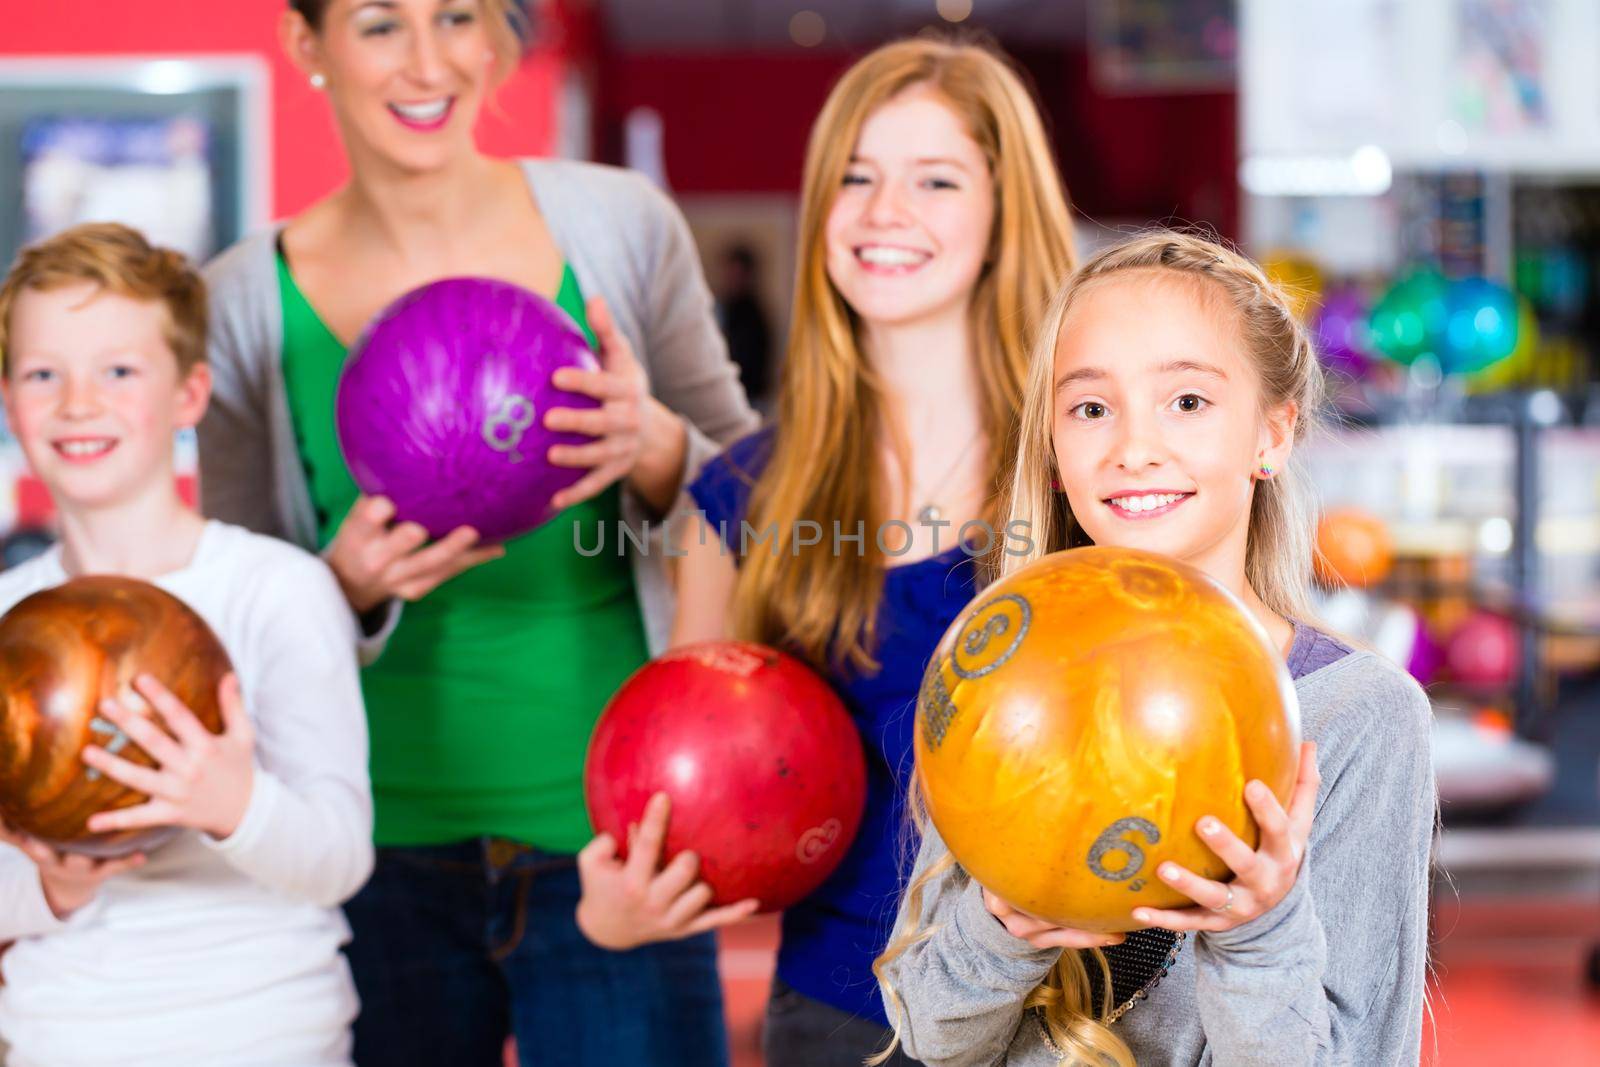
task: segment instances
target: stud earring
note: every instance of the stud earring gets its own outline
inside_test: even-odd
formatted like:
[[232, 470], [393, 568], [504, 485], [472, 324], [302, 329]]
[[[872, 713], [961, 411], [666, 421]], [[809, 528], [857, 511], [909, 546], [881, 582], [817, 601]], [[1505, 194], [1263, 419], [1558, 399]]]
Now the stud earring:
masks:
[[1263, 462], [1258, 468], [1261, 479], [1270, 479], [1274, 473], [1274, 468], [1268, 464]]
[[310, 84], [313, 89], [320, 91], [326, 88], [327, 82], [326, 76], [320, 72], [311, 75], [309, 79]]

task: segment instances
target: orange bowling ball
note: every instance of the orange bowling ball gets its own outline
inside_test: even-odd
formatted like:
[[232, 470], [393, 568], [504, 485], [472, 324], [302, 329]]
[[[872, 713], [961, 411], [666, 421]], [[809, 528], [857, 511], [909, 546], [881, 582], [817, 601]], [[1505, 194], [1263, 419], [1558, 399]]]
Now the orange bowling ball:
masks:
[[1382, 581], [1391, 571], [1394, 559], [1393, 543], [1386, 524], [1377, 516], [1356, 508], [1339, 508], [1326, 512], [1318, 524], [1316, 570], [1319, 580], [1329, 586], [1347, 585], [1360, 588]]
[[1246, 782], [1259, 777], [1286, 805], [1296, 778], [1300, 730], [1297, 700], [1286, 666], [1262, 627], [1231, 594], [1199, 570], [1167, 557], [1126, 549], [1090, 547], [1050, 555], [986, 589], [946, 632], [923, 678], [915, 733], [916, 777], [933, 823], [957, 860], [975, 879], [1016, 907], [1062, 926], [1105, 932], [1139, 929], [1131, 909], [1194, 906], [1154, 875], [1159, 863], [1170, 860], [1211, 879], [1231, 879], [1231, 871], [1203, 842], [1195, 828], [1202, 815], [1214, 815], [1252, 846], [1260, 834], [1242, 796]]
[[222, 730], [218, 688], [232, 666], [222, 645], [201, 617], [176, 597], [147, 582], [119, 577], [82, 577], [23, 598], [0, 619], [0, 816], [11, 826], [63, 850], [104, 857], [151, 849], [175, 834], [169, 827], [94, 834], [85, 825], [93, 813], [139, 805], [149, 798], [106, 777], [82, 762], [81, 753], [92, 742], [134, 763], [153, 767], [153, 761], [98, 711], [101, 701], [114, 696], [133, 708], [145, 705], [131, 685], [139, 673], [149, 673], [175, 694], [213, 734]]

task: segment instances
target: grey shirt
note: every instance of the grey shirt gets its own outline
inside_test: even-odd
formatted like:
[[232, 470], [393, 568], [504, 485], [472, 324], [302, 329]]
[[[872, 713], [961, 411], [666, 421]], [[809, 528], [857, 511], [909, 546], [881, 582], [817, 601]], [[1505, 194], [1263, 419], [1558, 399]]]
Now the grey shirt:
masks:
[[[1113, 1026], [1143, 1067], [1171, 1065], [1407, 1065], [1419, 1060], [1425, 975], [1429, 860], [1436, 806], [1429, 745], [1431, 711], [1425, 695], [1409, 676], [1371, 652], [1357, 650], [1296, 680], [1304, 737], [1317, 742], [1321, 785], [1306, 861], [1294, 888], [1274, 910], [1228, 932], [1189, 934], [1167, 976]], [[1060, 950], [1036, 950], [1008, 932], [984, 907], [980, 887], [957, 865], [926, 887], [920, 923], [935, 932], [890, 963], [884, 977], [905, 1005], [901, 1033], [906, 1053], [934, 1067], [1055, 1064], [1062, 1060], [1036, 1014], [1023, 1012], [1023, 1000], [1048, 974]], [[946, 853], [943, 843], [930, 826], [915, 864], [918, 874]], [[904, 933], [909, 918], [903, 902], [894, 936]]]
[[[756, 422], [714, 321], [711, 298], [687, 224], [671, 200], [635, 171], [565, 160], [528, 160], [520, 163], [543, 218], [587, 297], [603, 296], [616, 324], [630, 342], [657, 398], [683, 417], [689, 435], [683, 484], [724, 445], [754, 428]], [[202, 510], [208, 515], [316, 550], [316, 521], [292, 427], [282, 375], [283, 318], [276, 267], [277, 225], [233, 245], [205, 267], [211, 315], [208, 349], [214, 380], [212, 403], [199, 428]], [[652, 653], [664, 649], [672, 617], [672, 599], [664, 568], [663, 526], [659, 521], [649, 529], [649, 552], [630, 551], [637, 593]], [[623, 492], [623, 519], [643, 535], [648, 510], [632, 493]], [[377, 645], [392, 627], [398, 612], [393, 611]], [[363, 652], [369, 660], [378, 650], [369, 645]]]

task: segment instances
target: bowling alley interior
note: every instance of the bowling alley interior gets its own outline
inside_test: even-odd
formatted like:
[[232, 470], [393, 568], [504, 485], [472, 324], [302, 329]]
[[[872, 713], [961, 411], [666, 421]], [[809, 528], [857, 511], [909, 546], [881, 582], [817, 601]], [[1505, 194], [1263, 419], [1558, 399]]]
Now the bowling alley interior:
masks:
[[[821, 272], [804, 221], [809, 137], [840, 79], [877, 48], [906, 38], [964, 42], [1003, 56], [1035, 108], [1068, 205], [1075, 263], [1157, 226], [1203, 235], [1253, 260], [1286, 300], [1326, 382], [1316, 427], [1295, 445], [1292, 463], [1312, 497], [1311, 625], [1387, 662], [1425, 694], [1436, 817], [1429, 856], [1425, 996], [1417, 1063], [1457, 1067], [1600, 1062], [1600, 105], [1600, 6], [1589, 0], [692, 0], [512, 0], [495, 8], [516, 33], [505, 76], [488, 92], [469, 138], [489, 158], [587, 161], [625, 169], [688, 229], [671, 290], [640, 260], [634, 283], [690, 302], [737, 373], [739, 408], [768, 427], [804, 408], [789, 370]], [[0, 262], [83, 223], [120, 222], [199, 266], [345, 188], [360, 160], [345, 145], [360, 122], [329, 109], [343, 87], [296, 61], [286, 0], [53, 0], [8, 10], [0, 43]], [[763, 1066], [784, 920], [767, 909], [714, 934], [728, 1057], [626, 1061]], [[63, 516], [47, 472], [33, 468], [18, 437], [0, 427], [0, 568], [23, 568], [61, 549]], [[331, 0], [329, 18], [390, 18], [386, 49], [418, 68], [432, 61], [407, 34], [456, 33], [479, 0]], [[24, 982], [49, 980], [29, 936], [0, 956], [0, 1064], [66, 1062], [23, 1050]], [[180, 500], [209, 517], [205, 423], [175, 434], [172, 470]], [[488, 443], [504, 454], [534, 421], [533, 404], [495, 415], [512, 435]], [[1365, 859], [1373, 872], [1404, 861], [1377, 829]], [[474, 710], [490, 733], [516, 700]], [[504, 1040], [504, 1064], [553, 1062], [523, 1056], [514, 1035]], [[394, 109], [409, 137], [436, 119]], [[635, 841], [637, 814], [616, 820], [616, 837]], [[687, 414], [701, 401], [688, 394], [659, 400]], [[1324, 929], [1330, 953], [1353, 932]], [[261, 473], [261, 500], [282, 483]], [[282, 467], [283, 450], [249, 462]]]

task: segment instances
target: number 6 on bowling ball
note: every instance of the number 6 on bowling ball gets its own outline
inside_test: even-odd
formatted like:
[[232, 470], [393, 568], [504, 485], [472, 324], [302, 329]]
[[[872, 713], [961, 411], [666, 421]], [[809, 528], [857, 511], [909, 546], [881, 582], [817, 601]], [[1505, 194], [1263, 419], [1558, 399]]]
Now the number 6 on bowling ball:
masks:
[[144, 706], [132, 687], [133, 678], [145, 672], [160, 680], [213, 733], [223, 732], [217, 687], [232, 667], [226, 652], [205, 622], [182, 601], [149, 583], [121, 577], [97, 576], [76, 579], [22, 599], [0, 621], [0, 814], [9, 826], [64, 851], [106, 858], [157, 847], [177, 833], [172, 827], [90, 834], [86, 825], [91, 814], [139, 805], [149, 798], [100, 774], [82, 763], [82, 749], [91, 743], [148, 768], [154, 762], [97, 711], [105, 699], [116, 699], [127, 707]]

